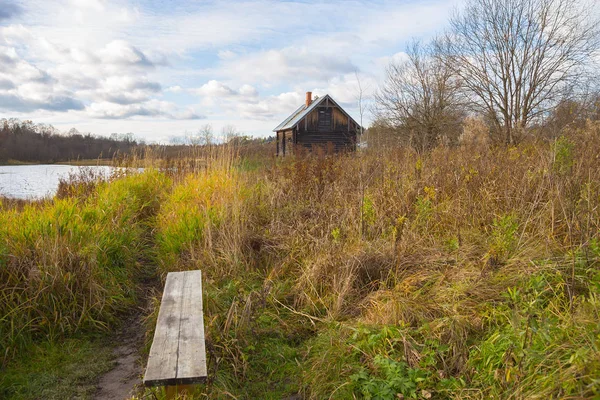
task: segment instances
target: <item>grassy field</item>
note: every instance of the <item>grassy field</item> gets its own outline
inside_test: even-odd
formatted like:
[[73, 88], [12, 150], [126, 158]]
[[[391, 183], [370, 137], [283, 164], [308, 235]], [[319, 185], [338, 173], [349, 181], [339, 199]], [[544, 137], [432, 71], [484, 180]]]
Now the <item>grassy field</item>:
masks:
[[[137, 299], [135, 288], [145, 276], [165, 277], [168, 271], [202, 269], [210, 382], [198, 388], [197, 398], [284, 398], [296, 395], [306, 399], [489, 398], [591, 398], [600, 394], [600, 126], [591, 126], [571, 132], [551, 143], [531, 142], [514, 147], [469, 146], [437, 149], [421, 155], [407, 149], [375, 150], [333, 157], [315, 156], [299, 159], [249, 161], [235, 156], [234, 150], [201, 161], [181, 161], [177, 171], [152, 169], [92, 185], [74, 184], [53, 201], [30, 205], [3, 204], [0, 214], [0, 354], [4, 355], [0, 397], [40, 398], [44, 385], [35, 394], [17, 389], [19, 379], [36, 371], [29, 360], [54, 363], [57, 347], [76, 339], [97, 347], [90, 335], [111, 331]], [[150, 340], [159, 302], [158, 294], [146, 320]], [[106, 369], [100, 356], [94, 372]], [[85, 396], [85, 389], [64, 396]], [[73, 359], [85, 359], [85, 351]]]

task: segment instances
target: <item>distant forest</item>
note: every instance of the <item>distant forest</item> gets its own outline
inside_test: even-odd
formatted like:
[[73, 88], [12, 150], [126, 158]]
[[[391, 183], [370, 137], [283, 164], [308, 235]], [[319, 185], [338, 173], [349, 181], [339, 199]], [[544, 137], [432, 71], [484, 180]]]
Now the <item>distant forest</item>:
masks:
[[111, 159], [118, 153], [129, 153], [138, 146], [132, 134], [115, 134], [108, 138], [94, 136], [88, 133], [83, 134], [74, 129], [65, 134], [50, 125], [36, 124], [30, 121], [22, 121], [14, 119], [0, 119], [0, 163], [12, 160], [27, 162], [61, 162], [80, 159], [96, 159], [100, 158]]
[[140, 155], [146, 150], [152, 151], [155, 156], [166, 158], [188, 157], [192, 154], [201, 154], [197, 151], [203, 148], [209, 149], [227, 143], [235, 145], [240, 155], [255, 155], [268, 156], [274, 154], [273, 138], [254, 138], [244, 135], [231, 126], [225, 128], [223, 140], [219, 144], [213, 139], [212, 128], [208, 124], [195, 133], [171, 145], [148, 144], [136, 139], [132, 133], [120, 134], [114, 133], [107, 137], [95, 136], [89, 133], [81, 133], [74, 128], [65, 133], [48, 124], [36, 124], [31, 121], [23, 121], [16, 119], [0, 119], [0, 164], [5, 164], [11, 161], [46, 163], [64, 162], [78, 160], [113, 159], [119, 155], [126, 155], [135, 152]]

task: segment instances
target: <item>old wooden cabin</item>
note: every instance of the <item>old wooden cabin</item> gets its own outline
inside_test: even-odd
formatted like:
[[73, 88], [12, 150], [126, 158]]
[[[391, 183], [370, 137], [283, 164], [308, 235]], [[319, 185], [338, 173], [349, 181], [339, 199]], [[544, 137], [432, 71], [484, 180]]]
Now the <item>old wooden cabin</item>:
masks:
[[286, 156], [305, 149], [310, 150], [320, 146], [327, 151], [356, 151], [357, 136], [360, 131], [360, 125], [347, 113], [328, 95], [312, 100], [312, 92], [306, 92], [306, 102], [273, 130], [276, 134], [277, 156]]

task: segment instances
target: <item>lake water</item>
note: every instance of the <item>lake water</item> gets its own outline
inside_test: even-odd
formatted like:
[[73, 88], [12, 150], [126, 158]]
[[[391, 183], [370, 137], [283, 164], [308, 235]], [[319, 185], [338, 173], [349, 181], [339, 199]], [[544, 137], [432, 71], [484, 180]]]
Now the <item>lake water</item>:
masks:
[[[53, 165], [30, 165], [0, 166], [0, 196], [22, 199], [40, 199], [46, 197], [52, 197], [56, 193], [58, 186], [60, 177], [68, 177], [70, 173], [77, 173], [81, 167], [76, 166], [52, 164]], [[90, 167], [82, 167], [93, 169], [96, 173], [105, 176], [109, 176], [114, 167], [106, 166], [94, 166]]]

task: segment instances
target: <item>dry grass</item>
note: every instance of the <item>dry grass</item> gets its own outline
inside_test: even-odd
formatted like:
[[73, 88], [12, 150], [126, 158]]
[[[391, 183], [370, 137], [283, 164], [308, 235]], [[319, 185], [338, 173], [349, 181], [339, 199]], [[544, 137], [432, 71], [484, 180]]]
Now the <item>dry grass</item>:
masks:
[[[595, 303], [598, 257], [600, 171], [597, 167], [600, 144], [598, 125], [570, 133], [555, 142], [531, 142], [509, 148], [477, 143], [456, 148], [441, 147], [421, 156], [405, 148], [330, 157], [320, 155], [271, 162], [263, 168], [249, 172], [230, 167], [199, 175], [175, 188], [167, 204], [183, 212], [195, 203], [195, 217], [205, 221], [183, 240], [168, 232], [164, 236], [185, 246], [168, 254], [186, 268], [203, 268], [217, 286], [215, 295], [227, 300], [209, 309], [208, 318], [215, 322], [210, 330], [213, 341], [220, 343], [212, 357], [221, 358], [221, 369], [231, 365], [234, 381], [215, 383], [210, 393], [226, 390], [249, 394], [242, 382], [252, 374], [244, 346], [257, 342], [252, 318], [263, 313], [289, 311], [316, 329], [300, 339], [306, 350], [300, 385], [302, 393], [309, 398], [346, 397], [380, 381], [385, 372], [374, 360], [382, 354], [425, 374], [418, 387], [444, 397], [506, 397], [513, 388], [516, 399], [538, 394], [555, 396], [590, 395], [599, 370], [567, 365], [577, 343], [587, 343], [598, 332], [597, 327], [578, 327], [572, 316], [582, 313], [588, 318], [598, 313]], [[381, 326], [401, 327], [397, 337], [392, 334], [372, 348], [336, 328], [326, 328], [339, 323], [350, 331], [367, 326], [366, 343], [379, 337]], [[218, 288], [242, 277], [256, 283], [241, 296], [221, 295]], [[180, 224], [192, 226], [184, 216], [162, 215], [160, 233]], [[287, 287], [285, 295], [268, 294], [273, 304], [259, 307], [253, 299], [264, 298], [264, 287]], [[549, 324], [547, 333], [532, 333], [533, 318], [541, 318]], [[369, 379], [357, 383], [349, 379], [366, 364]], [[577, 385], [564, 375], [585, 373]], [[540, 361], [539, 353], [554, 346], [556, 351]], [[566, 339], [557, 332], [572, 329], [575, 339]], [[335, 376], [325, 370], [341, 360]], [[551, 288], [552, 309], [543, 301]], [[484, 369], [491, 359], [498, 363], [494, 369]], [[596, 344], [586, 358], [599, 355]], [[505, 346], [524, 334], [528, 339]], [[221, 177], [217, 189], [214, 174]]]
[[[139, 223], [145, 233], [130, 239], [155, 259], [158, 274], [181, 269], [202, 269], [205, 277], [205, 312], [211, 373], [206, 392], [211, 397], [281, 397], [299, 392], [306, 398], [348, 398], [387, 393], [436, 398], [473, 398], [588, 397], [597, 394], [596, 383], [600, 377], [597, 317], [600, 311], [600, 236], [600, 126], [591, 125], [552, 142], [531, 142], [508, 148], [477, 143], [456, 148], [441, 147], [422, 155], [407, 149], [374, 150], [336, 156], [316, 155], [283, 160], [265, 159], [251, 169], [235, 148], [224, 146], [202, 149], [188, 158], [166, 160], [158, 154], [122, 161], [120, 165], [159, 165], [163, 172], [125, 178], [119, 190], [132, 193], [131, 220], [123, 220], [118, 206], [108, 220]], [[99, 281], [86, 279], [90, 260], [85, 245], [66, 241], [65, 234], [54, 235], [53, 250], [22, 238], [18, 230], [1, 231], [5, 264], [11, 271], [24, 264], [28, 272], [38, 265], [54, 265], [59, 277], [69, 272], [79, 284]], [[84, 215], [89, 204], [100, 206], [102, 201], [126, 204], [103, 183], [84, 196], [69, 195], [41, 208], [56, 220], [59, 207], [71, 206], [74, 215]], [[29, 215], [26, 210], [0, 212], [0, 218], [19, 219]], [[24, 280], [4, 286], [4, 293], [15, 293]], [[162, 183], [140, 191], [135, 188], [141, 181]], [[45, 253], [63, 255], [49, 263], [42, 262]], [[68, 226], [65, 231], [72, 235], [76, 228]]]

